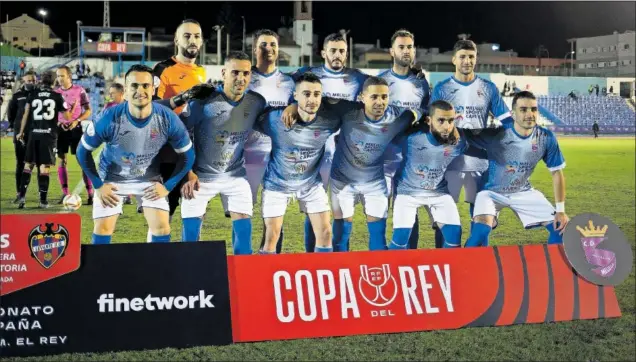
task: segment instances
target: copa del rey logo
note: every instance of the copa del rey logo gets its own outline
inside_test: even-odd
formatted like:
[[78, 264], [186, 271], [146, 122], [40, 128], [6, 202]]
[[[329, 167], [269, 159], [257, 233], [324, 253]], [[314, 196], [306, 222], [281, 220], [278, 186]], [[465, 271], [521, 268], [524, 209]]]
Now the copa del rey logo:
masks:
[[[319, 319], [323, 320], [374, 317], [390, 317], [399, 315], [432, 314], [443, 312], [454, 312], [451, 285], [451, 268], [449, 264], [441, 264], [392, 267], [389, 263], [378, 266], [359, 265], [359, 269], [351, 268], [308, 270], [300, 270], [291, 273], [283, 270], [276, 271], [273, 276], [275, 305], [277, 318], [280, 322], [288, 323], [300, 320], [310, 322]], [[432, 303], [431, 293], [439, 294], [443, 298], [436, 298], [438, 303]]]

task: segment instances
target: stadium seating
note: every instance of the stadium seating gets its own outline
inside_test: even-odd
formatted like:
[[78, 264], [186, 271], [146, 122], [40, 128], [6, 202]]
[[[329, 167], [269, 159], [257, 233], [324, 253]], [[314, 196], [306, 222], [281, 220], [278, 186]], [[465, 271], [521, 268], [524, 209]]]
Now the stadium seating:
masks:
[[105, 82], [103, 79], [93, 76], [83, 77], [74, 81], [74, 83], [83, 87], [86, 91], [89, 97], [92, 110], [92, 116], [87, 120], [94, 120], [104, 106]]
[[584, 95], [576, 97], [576, 100], [568, 96], [542, 96], [538, 97], [539, 104], [547, 109], [567, 125], [591, 126], [596, 121], [602, 126], [635, 126], [635, 111], [629, 106], [623, 98], [614, 96], [608, 96]]

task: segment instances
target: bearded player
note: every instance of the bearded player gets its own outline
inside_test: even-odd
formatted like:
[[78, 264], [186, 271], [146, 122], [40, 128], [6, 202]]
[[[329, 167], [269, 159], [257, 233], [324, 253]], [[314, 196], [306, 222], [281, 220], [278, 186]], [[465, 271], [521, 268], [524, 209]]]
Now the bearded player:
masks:
[[[60, 124], [60, 131], [57, 140], [57, 154], [60, 161], [58, 168], [58, 177], [62, 190], [63, 194], [58, 203], [62, 204], [65, 196], [68, 195], [68, 183], [67, 158], [67, 153], [75, 154], [83, 133], [82, 129], [81, 122], [88, 119], [91, 116], [92, 112], [88, 95], [83, 87], [72, 83], [72, 74], [70, 68], [64, 65], [59, 67], [56, 72], [58, 87], [54, 90], [61, 94], [67, 104], [74, 109], [73, 116], [71, 121], [66, 120], [62, 114], [58, 114], [58, 120]], [[93, 185], [90, 179], [85, 172], [81, 172], [88, 195], [87, 204], [92, 206], [93, 196]]]
[[[566, 165], [564, 158], [560, 150], [556, 136], [550, 130], [537, 125], [538, 113], [538, 102], [532, 92], [522, 91], [515, 94], [512, 103], [512, 118], [505, 119], [501, 128], [486, 130], [476, 135], [466, 132], [470, 142], [487, 151], [489, 166], [488, 179], [483, 191], [478, 192], [475, 204], [473, 228], [465, 246], [469, 247], [488, 246], [490, 233], [500, 211], [508, 206], [513, 211], [526, 229], [544, 226], [548, 232], [548, 244], [561, 244], [563, 232], [569, 221], [565, 211], [565, 199], [566, 189], [563, 171]], [[536, 166], [542, 159], [551, 173], [556, 207], [552, 205], [541, 192], [532, 187], [529, 180]]]

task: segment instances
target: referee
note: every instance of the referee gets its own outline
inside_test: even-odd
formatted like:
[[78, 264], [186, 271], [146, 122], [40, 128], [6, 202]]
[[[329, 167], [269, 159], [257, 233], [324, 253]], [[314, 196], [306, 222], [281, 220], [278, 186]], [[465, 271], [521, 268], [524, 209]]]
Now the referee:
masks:
[[[203, 42], [202, 28], [196, 20], [187, 19], [180, 24], [176, 31], [174, 41], [177, 51], [175, 55], [168, 59], [156, 64], [153, 71], [155, 76], [156, 98], [161, 99], [169, 99], [183, 92], [200, 83], [205, 83], [206, 79], [205, 67], [195, 64]], [[159, 157], [161, 161], [160, 168], [161, 175], [163, 180], [168, 180], [176, 168], [177, 156], [171, 147], [167, 145], [160, 152]], [[169, 193], [170, 221], [179, 204], [181, 183]], [[174, 109], [175, 113], [180, 114], [183, 108], [183, 106]], [[138, 211], [142, 212], [139, 206]]]
[[[28, 71], [22, 78], [23, 85], [12, 97], [7, 108], [7, 116], [9, 123], [9, 129], [13, 129], [14, 134], [13, 136], [14, 150], [16, 158], [15, 180], [16, 190], [16, 197], [12, 204], [17, 204], [19, 200], [20, 184], [24, 167], [26, 148], [29, 132], [25, 133], [24, 143], [20, 142], [16, 138], [20, 130], [21, 123], [29, 94], [35, 87], [36, 81], [36, 76], [34, 72]], [[26, 129], [30, 129], [30, 124], [28, 124]]]

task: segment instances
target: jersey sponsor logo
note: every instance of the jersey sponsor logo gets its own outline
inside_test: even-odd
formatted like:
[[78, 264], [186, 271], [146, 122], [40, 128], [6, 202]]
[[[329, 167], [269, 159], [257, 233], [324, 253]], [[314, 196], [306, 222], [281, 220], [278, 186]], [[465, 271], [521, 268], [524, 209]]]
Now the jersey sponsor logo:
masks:
[[428, 170], [428, 167], [424, 165], [418, 165], [415, 170], [415, 174], [425, 178], [427, 174]]
[[121, 157], [121, 160], [123, 164], [129, 165], [133, 164], [136, 157], [135, 153], [129, 152], [131, 153], [123, 153]]
[[208, 294], [203, 290], [199, 290], [198, 295], [182, 296], [154, 297], [150, 294], [143, 298], [115, 298], [114, 293], [109, 293], [101, 294], [97, 302], [100, 313], [134, 312], [179, 309], [199, 309], [216, 308], [212, 302], [213, 294]]

